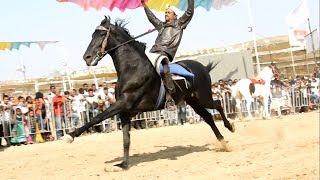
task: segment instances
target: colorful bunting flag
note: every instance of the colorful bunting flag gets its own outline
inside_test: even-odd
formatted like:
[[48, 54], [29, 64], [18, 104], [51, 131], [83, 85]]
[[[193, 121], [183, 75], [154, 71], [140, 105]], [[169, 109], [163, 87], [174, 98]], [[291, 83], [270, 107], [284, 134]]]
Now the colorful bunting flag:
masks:
[[[69, 2], [77, 4], [83, 8], [85, 10], [87, 10], [92, 7], [93, 8], [97, 10], [101, 10], [102, 7], [105, 7], [112, 11], [115, 7], [117, 8], [121, 11], [125, 11], [127, 9], [135, 9], [142, 6], [141, 4], [141, 0], [57, 0], [55, 1], [62, 2]], [[149, 8], [158, 11], [165, 11], [167, 5], [177, 6], [176, 7], [183, 11], [187, 9], [187, 0], [145, 0], [146, 3]], [[222, 8], [224, 6], [230, 6], [234, 4], [240, 0], [195, 0], [195, 7], [202, 7], [207, 10], [209, 11], [212, 7], [217, 10]]]
[[60, 41], [33, 41], [31, 42], [0, 42], [0, 52], [1, 50], [5, 50], [7, 49], [11, 51], [12, 49], [16, 49], [19, 50], [22, 45], [29, 47], [32, 45], [30, 44], [37, 44], [41, 49], [42, 51], [47, 44], [56, 43]]

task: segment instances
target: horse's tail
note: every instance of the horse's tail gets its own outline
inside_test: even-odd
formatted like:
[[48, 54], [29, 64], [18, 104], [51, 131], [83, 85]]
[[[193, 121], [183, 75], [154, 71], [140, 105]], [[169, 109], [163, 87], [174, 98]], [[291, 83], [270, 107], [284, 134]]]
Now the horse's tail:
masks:
[[250, 83], [249, 85], [249, 89], [251, 96], [255, 91], [255, 85], [252, 83]]
[[215, 63], [211, 62], [206, 66], [205, 65], [205, 69], [209, 72], [208, 73], [214, 69], [220, 62], [221, 61], [219, 61]]

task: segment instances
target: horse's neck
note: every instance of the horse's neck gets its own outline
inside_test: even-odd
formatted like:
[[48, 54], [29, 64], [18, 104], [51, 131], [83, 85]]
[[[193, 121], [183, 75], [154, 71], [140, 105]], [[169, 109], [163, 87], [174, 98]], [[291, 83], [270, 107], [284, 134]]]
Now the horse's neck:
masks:
[[264, 68], [259, 74], [258, 77], [262, 79], [268, 84], [270, 84], [272, 76], [272, 72], [268, 72], [272, 70], [269, 69], [265, 69], [268, 67]]
[[118, 74], [118, 76], [122, 74], [122, 72], [133, 73], [141, 73], [141, 71], [149, 66], [152, 68], [151, 64], [150, 64], [146, 58], [146, 56], [143, 56], [144, 52], [137, 52], [137, 48], [133, 47], [129, 44], [126, 44], [116, 49], [114, 53], [111, 54], [112, 59], [116, 70]]

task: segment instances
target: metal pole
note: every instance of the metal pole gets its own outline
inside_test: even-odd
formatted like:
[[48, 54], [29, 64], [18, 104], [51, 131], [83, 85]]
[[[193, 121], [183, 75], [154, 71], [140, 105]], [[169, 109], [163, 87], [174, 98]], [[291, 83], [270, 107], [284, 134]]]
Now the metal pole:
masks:
[[306, 19], [308, 20], [308, 24], [310, 36], [311, 37], [312, 49], [313, 58], [315, 63], [317, 63], [315, 54], [314, 50], [315, 52], [315, 48], [313, 38], [311, 27], [310, 18]]
[[68, 65], [67, 61], [68, 62], [67, 54], [65, 48], [64, 41], [60, 41], [61, 47], [61, 53], [63, 57], [63, 65], [65, 66], [65, 70], [67, 75], [69, 87], [69, 89], [70, 89], [74, 88], [72, 86], [71, 79], [69, 71]]
[[295, 68], [294, 57], [291, 45], [290, 47], [291, 58], [292, 62], [293, 70], [295, 77], [297, 76]]
[[254, 45], [255, 53], [257, 64], [257, 74], [261, 73], [260, 72], [260, 64], [258, 51], [257, 46], [255, 34], [255, 28], [253, 24], [253, 19], [251, 9], [251, 0], [247, 0], [248, 4], [248, 13], [250, 22], [249, 31], [250, 32], [251, 32], [253, 40]]

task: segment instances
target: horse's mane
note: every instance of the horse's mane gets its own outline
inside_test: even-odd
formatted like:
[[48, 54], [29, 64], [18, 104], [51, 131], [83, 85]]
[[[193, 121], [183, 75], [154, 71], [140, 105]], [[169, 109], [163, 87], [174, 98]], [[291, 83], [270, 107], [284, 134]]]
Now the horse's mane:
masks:
[[[115, 27], [116, 27], [120, 30], [124, 32], [126, 34], [131, 38], [133, 39], [134, 38], [130, 33], [129, 31], [125, 26], [129, 23], [127, 22], [123, 19], [116, 19], [115, 21], [115, 25], [114, 23]], [[136, 42], [139, 46], [139, 47], [143, 48], [144, 52], [146, 48], [146, 43], [143, 43], [135, 40], [134, 42]]]

